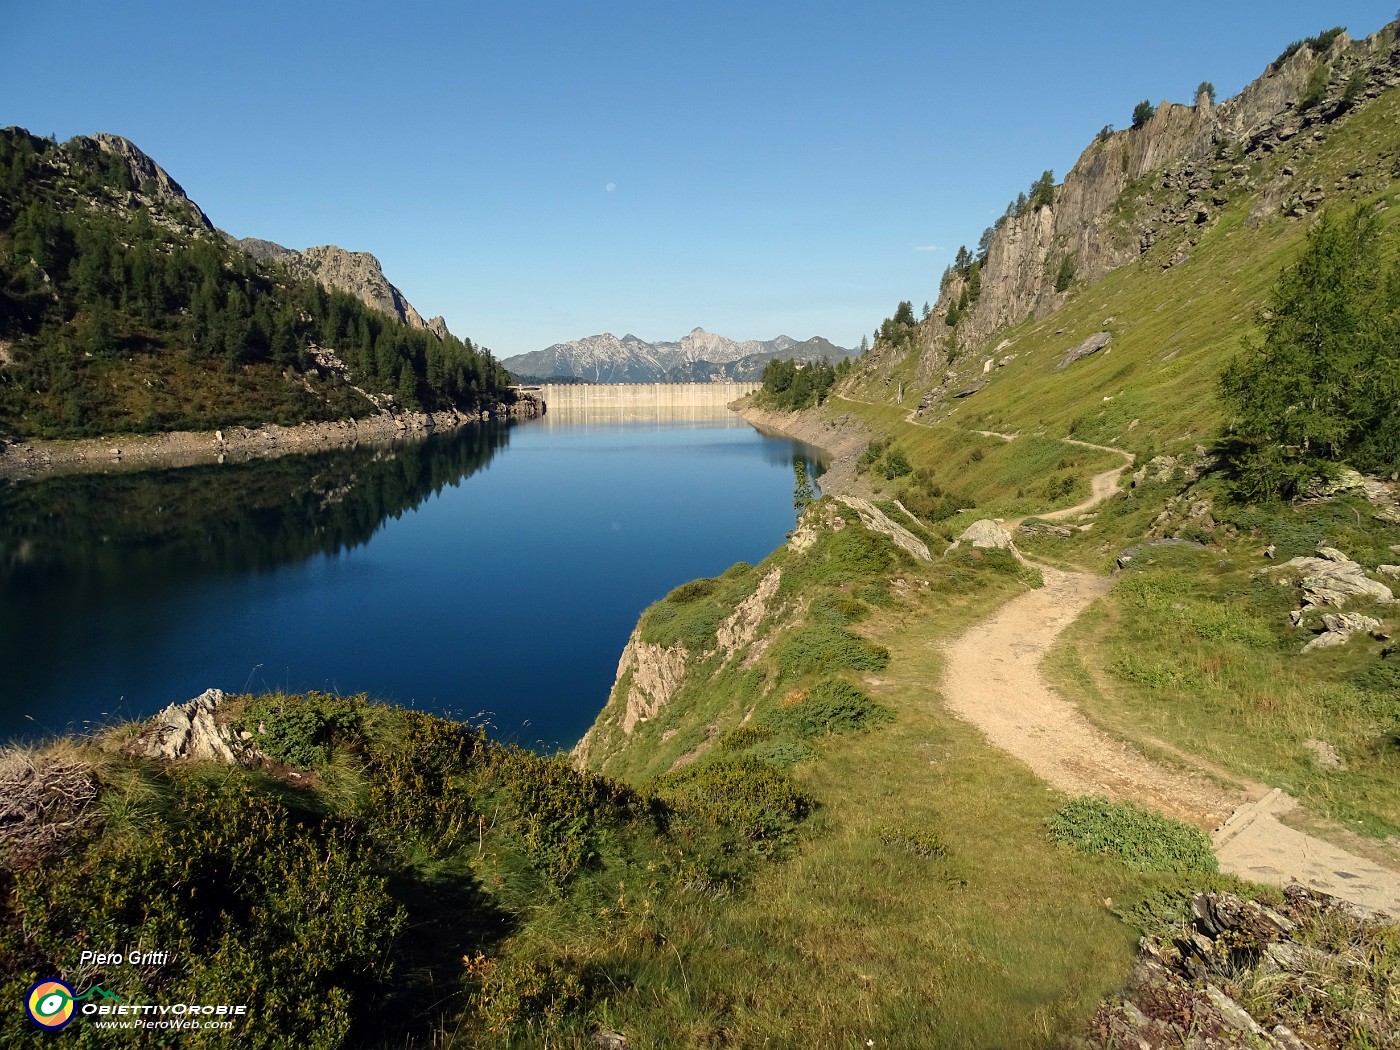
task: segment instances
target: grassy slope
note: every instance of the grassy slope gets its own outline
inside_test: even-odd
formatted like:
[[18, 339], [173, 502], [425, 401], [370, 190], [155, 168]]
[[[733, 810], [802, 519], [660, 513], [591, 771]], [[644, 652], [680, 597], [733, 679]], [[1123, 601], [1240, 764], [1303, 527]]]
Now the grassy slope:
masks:
[[[867, 732], [832, 735], [810, 741], [810, 757], [792, 766], [797, 782], [821, 804], [788, 860], [760, 870], [750, 891], [719, 908], [706, 899], [666, 916], [665, 936], [676, 957], [657, 951], [656, 987], [617, 997], [608, 1015], [618, 1029], [675, 1045], [819, 1045], [938, 1046], [1047, 1045], [1051, 1034], [1087, 1016], [1101, 996], [1124, 980], [1134, 936], [1104, 909], [1103, 898], [1136, 894], [1151, 883], [1109, 862], [1086, 859], [1051, 844], [1043, 829], [1059, 797], [940, 708], [935, 687], [942, 666], [940, 644], [1029, 583], [1012, 568], [955, 556], [928, 567], [899, 562], [896, 577], [906, 582], [858, 630], [891, 651], [888, 669], [850, 677], [895, 715], [892, 723]], [[637, 783], [649, 782], [713, 731], [734, 728], [750, 709], [756, 725], [802, 677], [789, 678], [775, 665], [742, 675], [705, 665], [691, 673], [687, 690], [608, 757], [603, 769]], [[823, 582], [810, 573], [788, 596], [800, 610], [770, 622], [773, 654], [834, 594], [861, 594], [864, 581]], [[786, 549], [759, 568], [801, 573], [800, 560]], [[669, 641], [643, 621], [643, 635]]]
[[[897, 1045], [1032, 1045], [1076, 1015], [1126, 971], [1129, 934], [1095, 905], [1099, 897], [1149, 892], [1122, 872], [1048, 848], [1041, 825], [1057, 805], [1053, 794], [938, 708], [938, 645], [1011, 593], [1016, 584], [978, 582], [950, 594], [938, 587], [865, 626], [892, 654], [888, 671], [864, 679], [873, 696], [898, 714], [893, 727], [828, 745], [794, 772], [824, 805], [797, 858], [760, 876], [753, 895], [707, 923], [705, 963], [693, 962], [689, 986], [731, 987], [740, 1006], [722, 1027], [742, 1041], [806, 1046], [816, 1040]], [[1372, 833], [1389, 833], [1398, 819], [1394, 704], [1351, 678], [1376, 656], [1360, 646], [1301, 662], [1282, 618], [1293, 595], [1254, 583], [1255, 559], [1230, 547], [1274, 543], [1288, 556], [1327, 538], [1366, 560], [1400, 536], [1335, 507], [1301, 512], [1235, 507], [1208, 551], [1182, 548], [1138, 559], [1132, 577], [1076, 627], [1054, 663], [1063, 685], [1099, 722], [1160, 754], [1158, 738], [1250, 776], [1287, 786], [1314, 809]], [[917, 395], [912, 355], [890, 374], [908, 385], [902, 406], [888, 404], [898, 384], [871, 383], [829, 403], [827, 411], [856, 416], [904, 451], [912, 465], [989, 516], [1020, 514], [1078, 502], [1090, 474], [1115, 464], [1113, 457], [1053, 441], [1063, 434], [1147, 456], [1211, 443], [1225, 419], [1213, 392], [1220, 369], [1242, 344], [1278, 273], [1301, 249], [1304, 221], [1244, 222], [1254, 200], [1240, 198], [1181, 264], [1163, 271], [1157, 253], [1077, 292], [1065, 309], [1009, 333], [1017, 357], [977, 395], [932, 414], [944, 425], [919, 427], [904, 420]], [[1180, 493], [1226, 502], [1216, 479], [1192, 489], [1179, 479], [1145, 485], [1103, 509], [1090, 532], [1028, 542], [1050, 560], [1108, 570], [1116, 553], [1142, 536], [1168, 499]], [[1394, 146], [1400, 92], [1391, 91], [1316, 150], [1296, 178], [1326, 186]], [[634, 749], [633, 776], [663, 768], [695, 743], [702, 724], [732, 725], [745, 708], [718, 689], [700, 718], [673, 714], [664, 725], [693, 731], [666, 744], [648, 734]], [[889, 822], [932, 829], [949, 850], [941, 860], [915, 859], [887, 846]], [[660, 1005], [624, 1015], [643, 1030], [701, 1031], [683, 1006]], [[1353, 766], [1347, 774], [1322, 773], [1298, 746], [1311, 735], [1339, 742]], [[1113, 317], [1111, 350], [1058, 372], [1059, 355]], [[1385, 174], [1362, 182], [1358, 201], [1388, 201], [1395, 189]], [[1057, 471], [1074, 472], [1079, 484], [1046, 503], [1043, 479]], [[950, 536], [967, 516], [922, 522], [926, 535]], [[1255, 167], [1262, 183], [1283, 163], [1278, 158]], [[1011, 443], [970, 431], [1020, 432]], [[881, 494], [898, 495], [900, 483], [875, 479]], [[981, 373], [981, 357], [960, 364], [970, 378]]]
[[[1225, 420], [1214, 390], [1219, 372], [1253, 332], [1253, 320], [1282, 268], [1300, 253], [1307, 222], [1275, 218], [1250, 227], [1245, 221], [1258, 197], [1238, 195], [1183, 262], [1164, 271], [1160, 266], [1172, 245], [1167, 242], [1094, 284], [1077, 288], [1066, 305], [1051, 315], [999, 334], [975, 352], [964, 352], [955, 364], [968, 382], [982, 373], [982, 361], [1004, 337], [1015, 341], [999, 355], [1016, 354], [1014, 362], [993, 371], [988, 388], [929, 414], [961, 429], [1066, 435], [1147, 455], [1212, 439]], [[1319, 185], [1328, 191], [1328, 207], [1389, 202], [1381, 220], [1389, 226], [1400, 220], [1393, 165], [1400, 114], [1400, 89], [1392, 89], [1348, 118], [1304, 160], [1291, 160], [1298, 170], [1290, 185]], [[1062, 371], [1054, 369], [1064, 351], [1106, 326], [1114, 338], [1109, 348]], [[857, 389], [857, 397], [889, 402], [899, 384], [874, 380]], [[1263, 186], [1286, 164], [1284, 156], [1255, 163], [1253, 176]], [[911, 408], [919, 400], [910, 359], [892, 373], [907, 380], [904, 405]], [[1336, 181], [1357, 170], [1368, 174], [1345, 191], [1333, 190]]]
[[[1064, 689], [1104, 728], [1153, 750], [1159, 739], [1246, 777], [1295, 792], [1311, 812], [1375, 836], [1400, 832], [1400, 783], [1396, 742], [1400, 737], [1400, 695], [1373, 674], [1381, 644], [1359, 639], [1344, 649], [1301, 656], [1298, 651], [1313, 633], [1287, 627], [1287, 612], [1298, 605], [1296, 590], [1259, 582], [1260, 550], [1274, 543], [1280, 561], [1328, 542], [1369, 566], [1396, 561], [1400, 530], [1373, 520], [1368, 505], [1357, 499], [1297, 508], [1236, 505], [1219, 475], [1190, 484], [1179, 474], [1172, 480], [1146, 483], [1099, 510], [1090, 533], [1023, 539], [1023, 548], [1051, 562], [1108, 572], [1121, 550], [1141, 540], [1168, 500], [1180, 497], [1167, 532], [1205, 541], [1210, 549], [1154, 550], [1134, 563], [1126, 581], [1070, 631], [1052, 663]], [[1257, 198], [1237, 197], [1184, 263], [1162, 271], [1158, 251], [1077, 292], [1062, 310], [1008, 333], [1017, 359], [993, 373], [991, 385], [969, 398], [928, 412], [950, 427], [1077, 437], [1134, 451], [1141, 462], [1155, 453], [1181, 454], [1197, 444], [1212, 445], [1225, 421], [1215, 384], [1224, 364], [1256, 335], [1253, 323], [1280, 271], [1300, 253], [1307, 221], [1277, 218], [1252, 227], [1244, 221]], [[1400, 141], [1400, 91], [1391, 90], [1329, 131], [1329, 138], [1296, 167], [1293, 185], [1320, 185], [1328, 191], [1330, 208], [1377, 207], [1392, 246], [1400, 217], [1394, 160]], [[1112, 346], [1062, 371], [1054, 368], [1063, 352], [1111, 319]], [[959, 450], [983, 439], [948, 436], [939, 447], [971, 491], [987, 492], [985, 481]], [[1346, 770], [1322, 770], [1304, 744], [1322, 739], [1341, 751]], [[1208, 502], [1214, 528], [1192, 528], [1184, 519], [1188, 503]], [[1288, 160], [1279, 156], [1253, 165], [1256, 179], [1265, 184]], [[888, 397], [893, 386], [870, 381], [855, 396]], [[969, 377], [981, 373], [981, 354], [959, 362]], [[1387, 610], [1348, 606], [1387, 619]], [[858, 409], [874, 422], [882, 409]], [[884, 424], [904, 411], [890, 407]]]

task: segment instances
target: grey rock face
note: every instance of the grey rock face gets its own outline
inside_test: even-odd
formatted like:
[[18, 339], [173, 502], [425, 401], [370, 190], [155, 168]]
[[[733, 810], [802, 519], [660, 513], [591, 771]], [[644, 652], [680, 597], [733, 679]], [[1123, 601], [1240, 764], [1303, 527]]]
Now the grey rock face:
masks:
[[989, 519], [982, 519], [973, 523], [960, 535], [958, 543], [966, 542], [975, 548], [992, 549], [1013, 549], [1013, 544], [1010, 536], [1000, 524]]
[[236, 738], [228, 726], [219, 724], [215, 714], [225, 695], [220, 689], [209, 689], [198, 697], [184, 703], [172, 704], [155, 716], [137, 736], [128, 741], [123, 750], [134, 756], [169, 762], [184, 760], [213, 760], [233, 765], [259, 756], [257, 751]]
[[1056, 366], [1057, 370], [1066, 368], [1078, 360], [1091, 355], [1105, 348], [1111, 342], [1112, 336], [1107, 332], [1098, 332], [1066, 351], [1060, 362]]
[[860, 517], [863, 525], [869, 530], [887, 536], [898, 546], [920, 560], [927, 561], [932, 560], [927, 546], [905, 527], [892, 520], [879, 509], [864, 499], [843, 494], [835, 497], [841, 502], [855, 510]]
[[200, 208], [188, 196], [180, 185], [150, 157], [128, 140], [113, 134], [99, 133], [84, 141], [90, 142], [104, 152], [120, 158], [126, 162], [133, 183], [142, 194], [165, 203], [181, 203], [192, 209], [195, 221], [212, 233], [214, 226]]

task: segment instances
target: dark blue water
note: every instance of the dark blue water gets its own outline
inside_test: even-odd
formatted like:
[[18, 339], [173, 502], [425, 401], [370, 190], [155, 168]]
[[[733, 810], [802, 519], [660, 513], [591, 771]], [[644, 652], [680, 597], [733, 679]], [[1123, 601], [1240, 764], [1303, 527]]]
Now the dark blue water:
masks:
[[145, 715], [214, 686], [228, 691], [317, 689], [357, 693], [462, 717], [484, 714], [497, 736], [544, 748], [572, 745], [606, 701], [621, 650], [640, 612], [678, 583], [768, 555], [793, 525], [793, 458], [811, 461], [811, 450], [789, 441], [767, 438], [732, 417], [708, 422], [485, 426], [390, 449], [347, 450], [247, 464], [68, 478], [0, 488], [0, 740]]

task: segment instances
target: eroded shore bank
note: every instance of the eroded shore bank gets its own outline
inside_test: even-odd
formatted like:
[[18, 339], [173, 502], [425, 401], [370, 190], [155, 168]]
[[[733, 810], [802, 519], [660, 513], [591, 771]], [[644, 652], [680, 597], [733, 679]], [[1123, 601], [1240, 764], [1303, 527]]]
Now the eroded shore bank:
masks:
[[127, 435], [71, 440], [41, 440], [9, 443], [0, 441], [0, 479], [35, 480], [51, 475], [185, 466], [221, 462], [237, 462], [367, 444], [389, 444], [478, 422], [534, 419], [544, 415], [544, 402], [527, 394], [513, 403], [501, 403], [473, 414], [452, 410], [427, 413], [380, 413], [359, 418], [285, 426], [270, 424], [254, 427], [239, 426], [200, 432], [184, 431], [145, 435]]
[[856, 467], [858, 459], [870, 440], [870, 429], [851, 414], [831, 415], [818, 407], [795, 412], [774, 411], [753, 406], [749, 397], [734, 402], [729, 406], [744, 419], [762, 432], [799, 440], [821, 449], [829, 458], [820, 480], [821, 492], [829, 495], [846, 494], [867, 495], [866, 486], [857, 478]]

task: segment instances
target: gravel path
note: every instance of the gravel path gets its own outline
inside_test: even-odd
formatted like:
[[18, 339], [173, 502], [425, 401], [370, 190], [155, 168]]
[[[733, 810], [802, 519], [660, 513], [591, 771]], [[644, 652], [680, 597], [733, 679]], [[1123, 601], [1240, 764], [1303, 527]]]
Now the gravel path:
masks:
[[[1098, 794], [1137, 802], [1212, 832], [1222, 870], [1256, 882], [1284, 885], [1293, 880], [1356, 903], [1400, 915], [1400, 874], [1281, 823], [1278, 818], [1297, 802], [1280, 791], [1225, 787], [1211, 777], [1161, 765], [1131, 746], [1104, 733], [1050, 686], [1041, 669], [1042, 658], [1065, 628], [1112, 585], [1112, 579], [1040, 566], [1046, 586], [1017, 597], [949, 644], [942, 691], [950, 711], [981, 729], [991, 743], [1024, 761], [1039, 777], [1070, 795]], [[1064, 517], [1086, 510], [1115, 491], [1125, 466], [1095, 477], [1093, 498], [1078, 507], [1042, 517]]]

